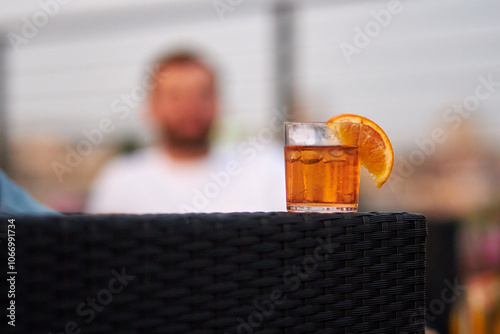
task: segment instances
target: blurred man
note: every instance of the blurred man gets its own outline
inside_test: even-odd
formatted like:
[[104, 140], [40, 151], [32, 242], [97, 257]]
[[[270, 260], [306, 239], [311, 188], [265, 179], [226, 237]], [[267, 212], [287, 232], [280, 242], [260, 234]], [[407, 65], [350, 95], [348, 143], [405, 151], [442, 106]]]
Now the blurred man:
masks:
[[218, 102], [216, 82], [216, 76], [212, 68], [197, 57], [188, 53], [175, 53], [159, 60], [154, 75], [155, 86], [151, 93], [149, 114], [157, 127], [159, 140], [158, 145], [140, 151], [130, 156], [120, 157], [107, 166], [97, 180], [90, 195], [87, 210], [94, 213], [164, 213], [191, 212], [272, 211], [285, 210], [283, 153], [271, 150], [271, 145], [260, 145], [258, 150], [250, 151], [251, 147], [240, 147], [239, 153], [231, 155], [219, 153], [212, 149], [210, 139], [212, 128], [218, 114]]

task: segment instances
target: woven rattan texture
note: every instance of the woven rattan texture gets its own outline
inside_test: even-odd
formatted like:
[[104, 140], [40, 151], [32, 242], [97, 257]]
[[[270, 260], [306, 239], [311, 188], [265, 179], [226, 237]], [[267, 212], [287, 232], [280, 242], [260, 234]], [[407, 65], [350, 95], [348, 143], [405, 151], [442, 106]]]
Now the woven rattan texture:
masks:
[[[273, 213], [236, 213], [231, 214], [23, 217], [16, 218], [16, 280], [15, 287], [16, 327], [7, 326], [8, 318], [3, 317], [0, 332], [33, 333], [344, 333], [424, 333], [425, 243], [427, 232], [425, 216], [406, 213], [309, 214]], [[6, 243], [2, 241], [0, 255], [1, 266], [6, 269], [7, 257]], [[10, 301], [4, 287], [0, 296], [3, 310]], [[0, 233], [6, 233], [6, 222], [2, 221]], [[2, 287], [8, 277], [3, 269]]]

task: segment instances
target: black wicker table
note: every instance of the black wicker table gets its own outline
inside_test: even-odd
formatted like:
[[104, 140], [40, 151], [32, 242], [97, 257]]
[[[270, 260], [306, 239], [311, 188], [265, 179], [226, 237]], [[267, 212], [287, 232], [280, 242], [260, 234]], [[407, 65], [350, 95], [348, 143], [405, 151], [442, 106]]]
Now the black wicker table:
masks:
[[[405, 213], [301, 214], [271, 213], [196, 214], [173, 215], [20, 216], [10, 223], [5, 219], [0, 223], [2, 276], [1, 306], [3, 311], [0, 333], [295, 333], [424, 333], [425, 297], [425, 245], [427, 233], [426, 219], [422, 215]], [[10, 255], [8, 246], [16, 248]]]

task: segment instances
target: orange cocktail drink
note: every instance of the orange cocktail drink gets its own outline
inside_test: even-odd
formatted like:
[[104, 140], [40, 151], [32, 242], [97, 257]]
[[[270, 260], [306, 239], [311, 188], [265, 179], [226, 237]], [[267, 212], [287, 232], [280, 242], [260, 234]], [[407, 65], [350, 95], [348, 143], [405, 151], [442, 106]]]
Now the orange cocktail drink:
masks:
[[360, 168], [361, 164], [357, 140], [359, 133], [359, 123], [350, 125], [351, 130], [348, 143], [343, 142], [335, 132], [335, 128], [331, 123], [328, 127], [325, 123], [306, 123], [286, 122], [284, 126], [285, 134], [285, 163], [287, 210], [294, 212], [356, 212], [358, 207], [359, 193]]

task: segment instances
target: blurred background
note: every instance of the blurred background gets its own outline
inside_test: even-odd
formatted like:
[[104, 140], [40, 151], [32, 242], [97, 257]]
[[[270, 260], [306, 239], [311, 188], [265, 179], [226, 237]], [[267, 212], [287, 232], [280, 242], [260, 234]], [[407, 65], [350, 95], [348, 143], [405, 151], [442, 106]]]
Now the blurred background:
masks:
[[[372, 119], [384, 129], [393, 143], [395, 158], [393, 174], [383, 189], [377, 190], [365, 172], [362, 176], [360, 204], [363, 211], [410, 211], [424, 213], [429, 219], [428, 322], [442, 333], [448, 332], [449, 314], [466, 306], [456, 306], [467, 294], [447, 286], [466, 283], [472, 276], [485, 271], [498, 270], [500, 248], [492, 235], [500, 235], [498, 225], [500, 173], [499, 145], [500, 140], [500, 3], [488, 0], [355, 1], [297, 0], [293, 1], [245, 0], [112, 0], [104, 1], [33, 0], [16, 1], [0, 0], [0, 164], [9, 176], [44, 204], [63, 212], [80, 212], [84, 206], [90, 186], [100, 169], [110, 158], [146, 145], [153, 139], [145, 114], [147, 95], [141, 83], [151, 70], [151, 61], [159, 54], [178, 47], [188, 47], [202, 53], [219, 71], [222, 116], [215, 141], [222, 146], [244, 141], [270, 125], [274, 115], [285, 113], [286, 118], [301, 121], [325, 121], [338, 113], [356, 113]], [[103, 131], [103, 119], [109, 122]]]

